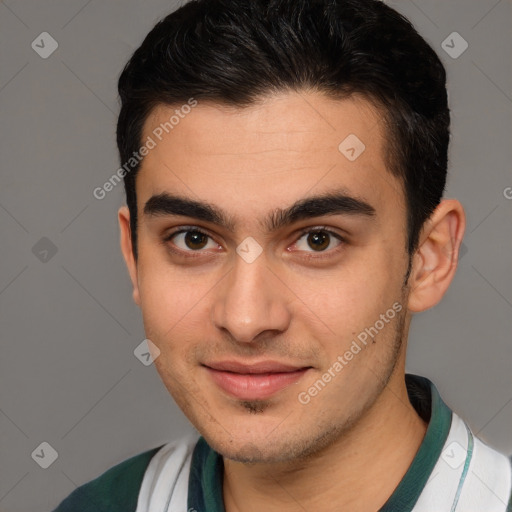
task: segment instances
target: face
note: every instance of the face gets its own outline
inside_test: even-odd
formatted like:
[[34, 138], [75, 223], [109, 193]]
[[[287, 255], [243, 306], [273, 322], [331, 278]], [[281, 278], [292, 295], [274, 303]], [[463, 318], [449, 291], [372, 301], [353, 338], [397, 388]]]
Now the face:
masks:
[[[130, 263], [135, 300], [141, 306], [146, 336], [161, 351], [154, 363], [167, 389], [195, 427], [217, 451], [234, 460], [280, 461], [309, 454], [338, 438], [375, 404], [403, 354], [408, 292], [402, 285], [407, 268], [405, 200], [400, 182], [386, 169], [384, 126], [375, 108], [361, 97], [333, 101], [318, 93], [281, 93], [243, 110], [200, 102], [158, 141], [154, 131], [174, 114], [176, 107], [158, 106], [146, 120], [143, 138], [151, 137], [157, 144], [144, 159], [136, 181], [138, 212], [138, 263]], [[127, 238], [127, 223], [120, 225]]]

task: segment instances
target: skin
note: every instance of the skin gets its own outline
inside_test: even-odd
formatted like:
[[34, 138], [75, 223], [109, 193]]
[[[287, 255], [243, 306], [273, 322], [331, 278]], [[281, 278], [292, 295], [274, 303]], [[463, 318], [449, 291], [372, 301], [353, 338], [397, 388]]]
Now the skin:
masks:
[[[226, 511], [376, 510], [385, 503], [407, 470], [425, 434], [426, 426], [409, 402], [404, 380], [407, 337], [412, 314], [434, 307], [441, 299], [454, 276], [465, 223], [464, 210], [458, 200], [443, 200], [423, 228], [407, 284], [403, 284], [409, 260], [406, 250], [405, 199], [401, 184], [386, 168], [384, 126], [377, 110], [361, 96], [334, 101], [315, 91], [273, 94], [244, 110], [201, 101], [144, 159], [136, 183], [138, 206], [138, 261], [134, 262], [129, 227], [129, 211], [124, 205], [119, 211], [122, 250], [133, 285], [133, 299], [141, 307], [146, 335], [161, 351], [154, 364], [170, 394], [211, 446], [225, 457], [224, 496]], [[213, 381], [203, 364], [230, 359], [250, 362], [269, 360], [309, 368], [297, 382], [263, 400], [239, 400], [225, 393]], [[304, 219], [271, 233], [262, 222], [275, 209], [288, 207], [298, 200], [337, 189], [364, 200], [376, 210], [373, 216], [341, 214]], [[181, 216], [143, 214], [148, 198], [165, 192], [215, 205], [234, 220], [234, 232], [209, 222]], [[299, 403], [298, 394], [309, 389], [348, 349], [357, 335], [372, 325], [398, 301], [404, 308], [307, 404]], [[198, 227], [208, 233], [204, 248], [187, 245], [183, 234], [163, 242], [165, 235], [182, 226]], [[176, 106], [157, 106], [145, 122], [143, 140], [175, 111]], [[337, 147], [350, 134], [355, 134], [367, 147], [355, 161], [349, 161]], [[345, 238], [328, 237], [329, 245], [320, 251], [301, 230], [326, 229]], [[249, 264], [235, 250], [248, 237], [255, 238], [263, 252]]]

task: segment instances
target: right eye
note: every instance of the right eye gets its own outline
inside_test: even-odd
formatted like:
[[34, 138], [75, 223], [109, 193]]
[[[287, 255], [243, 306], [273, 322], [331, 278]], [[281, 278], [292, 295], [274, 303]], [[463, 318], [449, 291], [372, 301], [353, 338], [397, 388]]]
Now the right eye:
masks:
[[188, 227], [179, 229], [169, 234], [164, 238], [164, 242], [168, 243], [172, 241], [172, 243], [179, 251], [183, 253], [200, 252], [204, 249], [214, 249], [219, 247], [208, 234], [194, 227]]

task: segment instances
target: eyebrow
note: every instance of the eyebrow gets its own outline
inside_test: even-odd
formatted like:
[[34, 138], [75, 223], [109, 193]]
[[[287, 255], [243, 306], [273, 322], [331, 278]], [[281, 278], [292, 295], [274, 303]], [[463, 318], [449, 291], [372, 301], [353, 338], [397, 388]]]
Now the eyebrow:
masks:
[[[285, 209], [278, 208], [271, 212], [260, 224], [268, 231], [273, 232], [290, 225], [298, 221], [328, 215], [338, 215], [343, 214], [353, 216], [362, 216], [370, 218], [376, 215], [376, 209], [363, 199], [354, 197], [343, 191], [338, 191], [301, 199]], [[217, 207], [206, 202], [202, 202], [166, 193], [154, 195], [145, 203], [143, 213], [149, 217], [158, 216], [184, 216], [211, 223], [221, 226], [231, 232], [235, 231], [236, 222], [233, 217]]]

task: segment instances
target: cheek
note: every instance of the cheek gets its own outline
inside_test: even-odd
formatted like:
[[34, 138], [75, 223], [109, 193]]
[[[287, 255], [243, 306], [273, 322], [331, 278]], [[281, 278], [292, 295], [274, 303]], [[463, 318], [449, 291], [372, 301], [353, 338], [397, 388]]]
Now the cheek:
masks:
[[193, 286], [190, 281], [186, 282], [181, 279], [176, 279], [177, 275], [171, 275], [169, 271], [160, 272], [154, 266], [151, 270], [142, 272], [139, 282], [142, 315], [146, 334], [161, 350], [168, 350], [172, 341], [183, 329], [191, 319], [203, 293], [199, 287]]
[[349, 335], [355, 334], [368, 325], [373, 324], [400, 296], [401, 275], [389, 257], [375, 257], [375, 253], [382, 253], [382, 249], [362, 252], [328, 272], [305, 272], [291, 276], [290, 287], [305, 306], [304, 312], [314, 316], [321, 320], [330, 331], [344, 339]]
[[170, 328], [190, 311], [201, 299], [211, 286], [207, 274], [200, 275], [197, 271], [187, 271], [185, 267], [172, 264], [165, 251], [160, 248], [146, 247], [144, 251], [141, 250], [139, 264], [139, 287], [142, 311], [145, 319], [151, 327], [157, 326]]
[[161, 350], [156, 365], [164, 380], [172, 380], [171, 375], [166, 378], [162, 372], [169, 374], [186, 376], [187, 368], [195, 364], [195, 357], [199, 348], [208, 340], [212, 339], [211, 316], [212, 295], [215, 291], [215, 283], [219, 281], [219, 273], [207, 272], [209, 273], [191, 272], [167, 264], [159, 266], [154, 258], [155, 264], [143, 266], [140, 274], [139, 285], [141, 300], [141, 308], [146, 336]]

